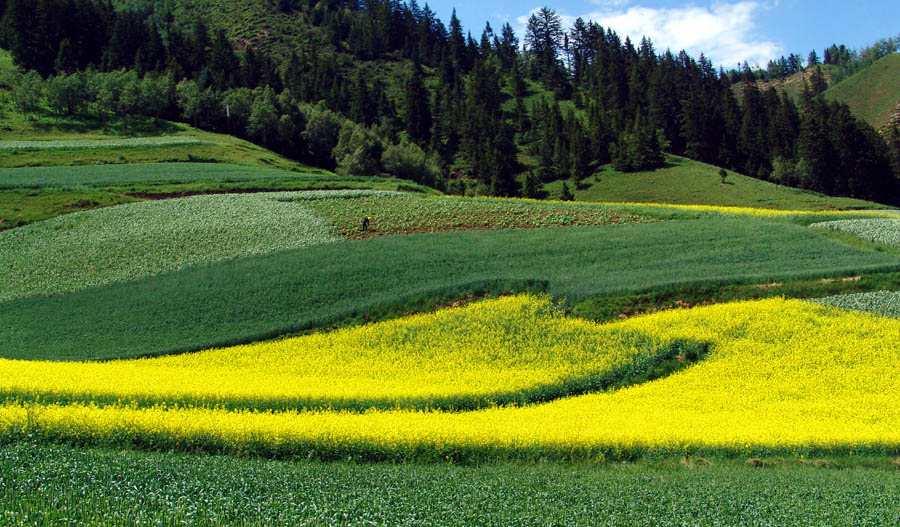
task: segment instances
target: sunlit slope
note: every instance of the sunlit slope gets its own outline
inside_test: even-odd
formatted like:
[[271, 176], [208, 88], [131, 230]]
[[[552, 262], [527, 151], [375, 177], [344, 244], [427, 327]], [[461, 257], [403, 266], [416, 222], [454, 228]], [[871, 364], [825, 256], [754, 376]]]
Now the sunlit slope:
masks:
[[865, 121], [877, 129], [883, 128], [898, 114], [900, 102], [900, 53], [895, 53], [884, 57], [875, 63], [827, 90], [824, 94], [826, 99], [843, 103], [848, 105], [855, 116]]
[[572, 394], [604, 389], [631, 376], [644, 374], [662, 360], [686, 353], [702, 354], [698, 347], [564, 317], [548, 298], [514, 297], [377, 324], [275, 341], [162, 358], [91, 363], [61, 363], [0, 360], [0, 397], [47, 401], [74, 401], [150, 405], [158, 404], [255, 409], [341, 408], [361, 411], [373, 408], [423, 408], [468, 409], [498, 404], [534, 402]]
[[[819, 210], [885, 208], [873, 202], [849, 198], [833, 197], [809, 191], [784, 186], [728, 171], [724, 183], [719, 173], [719, 167], [676, 156], [667, 156], [666, 166], [655, 170], [630, 173], [617, 172], [609, 165], [602, 166], [593, 177], [586, 179], [579, 189], [571, 189], [571, 182], [567, 182], [577, 201], [623, 202], [638, 202], [763, 208], [781, 210]], [[563, 181], [555, 181], [544, 186], [551, 197], [559, 197]]]
[[37, 437], [89, 443], [127, 443], [228, 452], [254, 452], [267, 455], [366, 459], [477, 460], [503, 458], [628, 459], [655, 454], [715, 453], [751, 455], [843, 453], [848, 454], [896, 454], [900, 449], [900, 400], [900, 321], [801, 302], [774, 299], [666, 312], [615, 323], [617, 330], [646, 332], [659, 338], [679, 338], [712, 343], [711, 355], [696, 366], [666, 378], [612, 393], [586, 395], [522, 408], [498, 408], [458, 413], [395, 410], [354, 413], [321, 411], [269, 413], [115, 407], [107, 408], [79, 405], [35, 407], [10, 404], [0, 410], [0, 425], [7, 436], [25, 432]]

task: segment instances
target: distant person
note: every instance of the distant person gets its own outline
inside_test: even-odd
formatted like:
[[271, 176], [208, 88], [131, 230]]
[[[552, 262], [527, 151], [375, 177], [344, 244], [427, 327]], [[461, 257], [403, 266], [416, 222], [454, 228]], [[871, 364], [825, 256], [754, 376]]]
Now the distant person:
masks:
[[369, 229], [370, 218], [368, 216], [364, 218], [362, 222], [362, 231], [366, 233]]

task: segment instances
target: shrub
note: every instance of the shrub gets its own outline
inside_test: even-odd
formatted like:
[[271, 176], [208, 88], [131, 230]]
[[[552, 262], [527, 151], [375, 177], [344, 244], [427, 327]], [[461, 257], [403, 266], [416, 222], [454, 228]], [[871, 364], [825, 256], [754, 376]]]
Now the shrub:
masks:
[[385, 171], [400, 178], [412, 180], [425, 185], [434, 186], [442, 177], [442, 171], [439, 159], [435, 156], [429, 156], [417, 145], [404, 139], [399, 145], [389, 145], [380, 158]]

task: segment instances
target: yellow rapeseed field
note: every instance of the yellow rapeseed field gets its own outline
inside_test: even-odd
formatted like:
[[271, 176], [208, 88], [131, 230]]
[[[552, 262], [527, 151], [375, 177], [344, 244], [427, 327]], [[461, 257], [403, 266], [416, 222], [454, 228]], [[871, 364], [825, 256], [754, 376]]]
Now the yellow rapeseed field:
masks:
[[[898, 453], [900, 442], [900, 321], [792, 300], [774, 299], [664, 312], [609, 324], [603, 327], [627, 333], [647, 333], [662, 339], [691, 339], [713, 343], [713, 350], [703, 362], [666, 378], [614, 392], [576, 396], [533, 406], [492, 408], [468, 412], [398, 410], [357, 412], [315, 411], [256, 412], [207, 409], [142, 408], [10, 403], [0, 409], [0, 430], [82, 442], [126, 441], [168, 448], [200, 448], [228, 452], [372, 459], [481, 459], [502, 457], [625, 458], [656, 452], [670, 453], [720, 451], [753, 454], [776, 452], [857, 452]], [[525, 296], [516, 310], [543, 301]]]
[[0, 397], [65, 401], [154, 404], [238, 408], [292, 409], [333, 408], [355, 409], [404, 407], [468, 409], [512, 402], [527, 402], [548, 397], [548, 389], [557, 394], [594, 388], [598, 380], [657, 357], [667, 346], [665, 339], [651, 338], [635, 332], [564, 317], [547, 298], [510, 297], [383, 323], [313, 335], [176, 356], [97, 363], [70, 363], [0, 360]]

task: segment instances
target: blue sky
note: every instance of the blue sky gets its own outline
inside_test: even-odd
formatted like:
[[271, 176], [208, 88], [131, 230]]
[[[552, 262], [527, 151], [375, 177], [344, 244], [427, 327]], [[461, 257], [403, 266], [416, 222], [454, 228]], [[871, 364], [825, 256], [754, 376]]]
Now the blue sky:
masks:
[[687, 2], [671, 0], [562, 0], [527, 3], [504, 0], [431, 0], [427, 3], [447, 25], [454, 6], [464, 26], [478, 40], [487, 20], [497, 31], [507, 20], [516, 30], [517, 35], [521, 40], [529, 13], [545, 5], [556, 10], [568, 24], [579, 16], [594, 20], [624, 36], [629, 35], [636, 41], [646, 34], [650, 36], [659, 52], [669, 47], [674, 51], [685, 49], [696, 58], [703, 51], [716, 65], [730, 68], [745, 60], [765, 67], [767, 60], [794, 52], [806, 57], [810, 50], [816, 49], [820, 56], [823, 49], [833, 43], [844, 44], [855, 49], [864, 47], [879, 39], [900, 34], [900, 1], [778, 0], [728, 0]]

